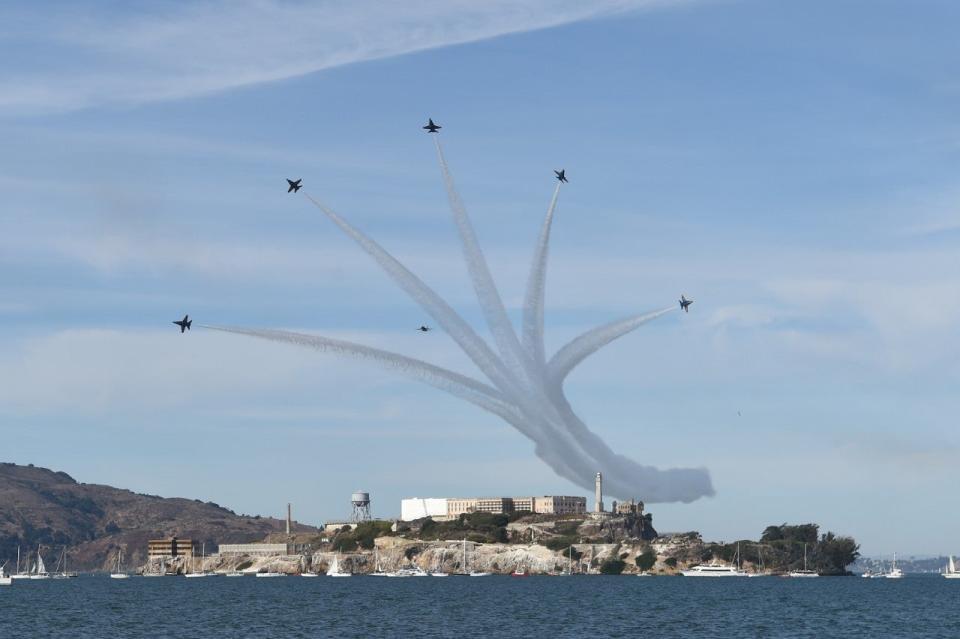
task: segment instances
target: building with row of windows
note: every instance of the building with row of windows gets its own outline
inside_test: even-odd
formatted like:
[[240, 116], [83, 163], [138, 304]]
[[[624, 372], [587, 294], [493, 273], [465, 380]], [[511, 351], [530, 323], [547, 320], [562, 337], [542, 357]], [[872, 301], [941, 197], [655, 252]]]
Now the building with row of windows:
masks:
[[199, 553], [194, 553], [194, 543], [189, 539], [183, 539], [174, 537], [164, 539], [148, 541], [148, 557], [176, 557], [180, 556], [190, 558]]
[[401, 521], [411, 521], [427, 517], [438, 519], [454, 519], [463, 514], [482, 512], [497, 514], [516, 512], [528, 512], [538, 514], [586, 514], [586, 498], [574, 496], [551, 496], [531, 497], [481, 497], [459, 498], [409, 498], [401, 500]]

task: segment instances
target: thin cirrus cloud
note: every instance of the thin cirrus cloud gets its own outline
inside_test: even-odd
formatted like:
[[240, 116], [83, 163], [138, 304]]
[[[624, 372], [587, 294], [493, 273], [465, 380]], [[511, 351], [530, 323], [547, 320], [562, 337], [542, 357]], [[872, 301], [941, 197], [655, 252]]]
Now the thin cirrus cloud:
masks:
[[485, 2], [446, 0], [399, 3], [352, 0], [315, 3], [274, 0], [213, 0], [201, 3], [175, 3], [165, 6], [131, 4], [121, 8], [95, 4], [65, 5], [54, 11], [38, 4], [31, 9], [0, 9], [0, 20], [8, 26], [0, 36], [0, 51], [17, 54], [13, 59], [31, 54], [31, 67], [9, 63], [1, 73], [0, 113], [13, 114], [66, 111], [101, 105], [121, 105], [182, 98], [295, 77], [338, 66], [635, 11], [687, 4], [695, 0], [598, 0], [587, 3], [570, 0], [492, 0]]

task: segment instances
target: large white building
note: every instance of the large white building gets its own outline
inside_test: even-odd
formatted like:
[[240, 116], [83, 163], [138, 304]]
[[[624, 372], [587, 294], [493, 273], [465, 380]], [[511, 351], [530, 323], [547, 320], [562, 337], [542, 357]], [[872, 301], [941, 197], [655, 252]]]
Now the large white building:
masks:
[[484, 497], [462, 498], [413, 498], [403, 499], [401, 503], [401, 519], [406, 522], [426, 517], [443, 518], [455, 518], [461, 515], [476, 512], [501, 513], [523, 511], [539, 514], [586, 514], [586, 498], [573, 496], [551, 496], [531, 497]]
[[408, 498], [401, 501], [401, 519], [404, 521], [410, 521], [427, 517], [447, 517], [447, 498]]

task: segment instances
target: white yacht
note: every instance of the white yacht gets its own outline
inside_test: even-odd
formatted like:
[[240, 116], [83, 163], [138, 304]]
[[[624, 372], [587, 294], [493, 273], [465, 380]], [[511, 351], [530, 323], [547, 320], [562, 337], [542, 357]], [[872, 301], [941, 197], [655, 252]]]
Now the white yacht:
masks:
[[6, 562], [0, 568], [0, 586], [7, 586], [12, 585], [13, 580], [12, 577], [7, 575], [5, 570], [6, 568]]
[[117, 559], [114, 572], [110, 574], [110, 579], [127, 579], [131, 576], [127, 573], [122, 571], [122, 557], [123, 553], [121, 548], [118, 552]]
[[738, 543], [734, 564], [730, 565], [721, 564], [715, 560], [708, 564], [702, 564], [694, 566], [686, 570], [681, 571], [681, 575], [689, 577], [748, 577], [749, 574], [741, 569], [739, 564], [740, 552]]
[[740, 570], [734, 565], [726, 565], [715, 562], [697, 565], [685, 570], [680, 571], [681, 575], [688, 577], [747, 577], [748, 573]]
[[804, 547], [804, 566], [803, 570], [793, 570], [787, 573], [787, 576], [791, 578], [815, 578], [820, 576], [816, 571], [808, 569], [807, 558], [807, 545], [805, 542]]
[[269, 571], [271, 572], [257, 572], [255, 576], [259, 578], [285, 577], [286, 575], [285, 573], [277, 572]]
[[956, 570], [954, 559], [952, 555], [948, 559], [948, 563], [945, 570], [942, 574], [944, 578], [953, 579], [960, 579], [960, 573]]

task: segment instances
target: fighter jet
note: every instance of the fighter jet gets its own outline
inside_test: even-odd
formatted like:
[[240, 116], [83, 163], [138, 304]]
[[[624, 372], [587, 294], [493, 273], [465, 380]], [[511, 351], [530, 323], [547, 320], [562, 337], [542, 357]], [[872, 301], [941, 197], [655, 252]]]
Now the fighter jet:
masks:
[[417, 330], [421, 332], [428, 332], [433, 329], [427, 326], [421, 325]]
[[190, 320], [188, 315], [185, 315], [183, 319], [178, 321], [171, 322], [179, 326], [182, 333], [190, 329], [192, 324], [192, 320]]
[[680, 306], [683, 311], [689, 313], [688, 308], [693, 302], [693, 300], [687, 300], [684, 295], [681, 295], [681, 299], [679, 301]]
[[302, 186], [302, 178], [295, 181], [287, 179], [289, 185], [288, 189], [288, 193], [293, 192], [297, 192]]
[[568, 181], [566, 177], [565, 176], [565, 170], [561, 168], [560, 172], [555, 170], [554, 172], [557, 178], [560, 182], [567, 183]]
[[425, 131], [426, 130], [431, 133], [435, 133], [442, 128], [441, 126], [436, 124], [429, 118], [428, 124], [422, 127]]

